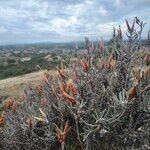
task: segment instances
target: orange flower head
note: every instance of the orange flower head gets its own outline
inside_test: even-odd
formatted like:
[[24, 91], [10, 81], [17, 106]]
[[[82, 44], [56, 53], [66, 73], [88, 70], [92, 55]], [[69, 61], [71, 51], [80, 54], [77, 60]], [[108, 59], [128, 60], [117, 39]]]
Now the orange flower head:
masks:
[[130, 99], [134, 98], [137, 94], [136, 87], [133, 87], [129, 89], [127, 93], [129, 98]]
[[67, 93], [63, 90], [61, 94], [62, 96], [66, 101], [71, 103], [74, 104], [76, 103], [76, 99], [72, 96]]
[[80, 63], [81, 67], [82, 67], [84, 72], [88, 72], [90, 67], [89, 63], [85, 60], [81, 60]]
[[66, 138], [69, 131], [70, 127], [67, 121], [65, 124], [64, 130], [62, 132], [58, 127], [57, 125], [56, 127], [56, 131], [57, 133], [56, 134], [57, 138], [60, 143], [64, 142]]
[[0, 127], [4, 125], [5, 123], [4, 110], [0, 115]]
[[77, 89], [72, 79], [69, 79], [67, 83], [67, 87], [68, 89], [74, 96], [77, 95]]
[[115, 69], [116, 65], [116, 60], [113, 59], [113, 54], [112, 52], [106, 61], [104, 61], [103, 65], [105, 69], [110, 70], [111, 70]]
[[14, 98], [9, 97], [11, 98], [6, 99], [4, 103], [4, 108], [9, 109], [13, 106], [14, 100]]
[[60, 93], [64, 99], [68, 102], [75, 103], [76, 102], [75, 98], [70, 95], [66, 92], [66, 88], [64, 84], [59, 82], [58, 81], [60, 92]]
[[14, 113], [16, 113], [17, 107], [17, 102], [14, 101], [12, 107], [13, 114]]
[[63, 131], [66, 136], [70, 128], [68, 121], [65, 123], [64, 131]]
[[33, 127], [33, 118], [30, 116], [27, 120], [27, 125], [30, 129], [31, 128]]
[[62, 92], [66, 90], [66, 88], [64, 84], [59, 81], [58, 83], [59, 85], [60, 92], [62, 95]]

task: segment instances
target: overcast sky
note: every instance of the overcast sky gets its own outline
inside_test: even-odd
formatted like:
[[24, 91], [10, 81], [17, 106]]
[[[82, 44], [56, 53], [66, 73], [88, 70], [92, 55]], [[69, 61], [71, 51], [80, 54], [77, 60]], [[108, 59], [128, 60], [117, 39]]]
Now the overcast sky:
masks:
[[137, 16], [147, 22], [143, 35], [145, 36], [149, 28], [150, 30], [150, 0], [0, 0], [0, 44], [27, 43], [48, 41], [53, 42], [79, 41], [84, 39], [84, 36], [88, 36], [92, 39], [100, 39], [101, 35], [105, 40], [111, 37], [112, 30], [113, 26], [116, 27], [121, 24], [124, 33], [126, 29], [124, 22], [125, 18], [127, 18], [131, 21], [135, 16]]

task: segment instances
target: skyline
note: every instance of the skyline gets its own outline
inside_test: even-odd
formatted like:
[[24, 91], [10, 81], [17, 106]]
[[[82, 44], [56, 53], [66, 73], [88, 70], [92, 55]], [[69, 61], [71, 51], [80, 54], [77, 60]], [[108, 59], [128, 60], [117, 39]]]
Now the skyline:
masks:
[[150, 20], [149, 16], [150, 12], [150, 0], [133, 0], [129, 1], [121, 0], [67, 0], [28, 0], [28, 3], [24, 0], [0, 0], [0, 45], [15, 44], [27, 43], [46, 42], [62, 42], [79, 41], [83, 41], [85, 36], [87, 36], [93, 40], [97, 40], [101, 38], [101, 35], [105, 40], [110, 39], [113, 27], [117, 27], [121, 25], [124, 36], [126, 31], [125, 18], [129, 19], [129, 22], [133, 20], [136, 15], [141, 19], [147, 23], [143, 32], [143, 36], [146, 37], [147, 33], [150, 28]]

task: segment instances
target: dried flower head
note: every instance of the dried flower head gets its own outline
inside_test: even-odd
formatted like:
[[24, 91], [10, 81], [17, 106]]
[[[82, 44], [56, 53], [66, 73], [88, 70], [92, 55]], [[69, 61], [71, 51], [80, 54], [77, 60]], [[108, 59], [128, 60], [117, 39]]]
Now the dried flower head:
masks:
[[46, 115], [42, 109], [40, 107], [39, 109], [41, 116], [39, 117], [33, 117], [40, 122], [41, 122], [45, 124], [45, 123], [49, 123], [49, 122]]
[[14, 102], [14, 98], [10, 97], [9, 98], [5, 100], [4, 104], [4, 108], [8, 109], [12, 108]]
[[131, 33], [134, 31], [135, 21], [136, 20], [133, 21], [132, 26], [130, 26], [127, 19], [126, 18], [126, 23], [128, 31]]
[[18, 102], [14, 101], [12, 107], [11, 106], [13, 113], [16, 113], [17, 107], [17, 103]]
[[62, 68], [58, 69], [58, 72], [62, 79], [65, 79], [66, 75], [65, 74], [64, 66], [62, 62], [61, 63], [61, 67]]
[[80, 59], [80, 64], [83, 69], [84, 72], [88, 72], [90, 67], [89, 62], [84, 59], [82, 59], [81, 61]]
[[5, 123], [5, 117], [4, 116], [5, 112], [3, 111], [0, 115], [0, 127], [4, 125]]
[[131, 87], [128, 91], [127, 93], [129, 98], [130, 99], [134, 98], [137, 94], [136, 87]]
[[70, 78], [67, 83], [67, 88], [69, 92], [75, 96], [77, 95], [77, 89], [72, 79]]
[[112, 70], [115, 69], [116, 65], [116, 60], [113, 59], [113, 53], [111, 53], [106, 61], [103, 61], [103, 64], [102, 64], [104, 68], [108, 70]]
[[30, 116], [28, 117], [26, 123], [27, 121], [27, 126], [31, 129], [33, 126], [33, 120], [32, 116]]
[[56, 131], [57, 133], [56, 134], [57, 138], [60, 143], [64, 142], [66, 138], [69, 131], [70, 127], [67, 121], [65, 124], [64, 130], [62, 132], [61, 130], [56, 124]]
[[63, 90], [61, 92], [62, 97], [68, 102], [74, 104], [76, 103], [76, 101], [75, 97], [72, 96], [67, 93]]

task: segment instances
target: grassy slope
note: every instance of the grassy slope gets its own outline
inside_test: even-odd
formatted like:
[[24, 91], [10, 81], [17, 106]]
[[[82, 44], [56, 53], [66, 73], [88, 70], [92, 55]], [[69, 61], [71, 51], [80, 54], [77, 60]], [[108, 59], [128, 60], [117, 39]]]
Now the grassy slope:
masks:
[[37, 85], [39, 84], [41, 77], [41, 72], [39, 71], [40, 72], [36, 72], [28, 74], [27, 74], [20, 76], [4, 79], [5, 80], [0, 80], [0, 96], [13, 96], [17, 97], [21, 95], [22, 94], [24, 89], [26, 85], [33, 85], [31, 86]]

